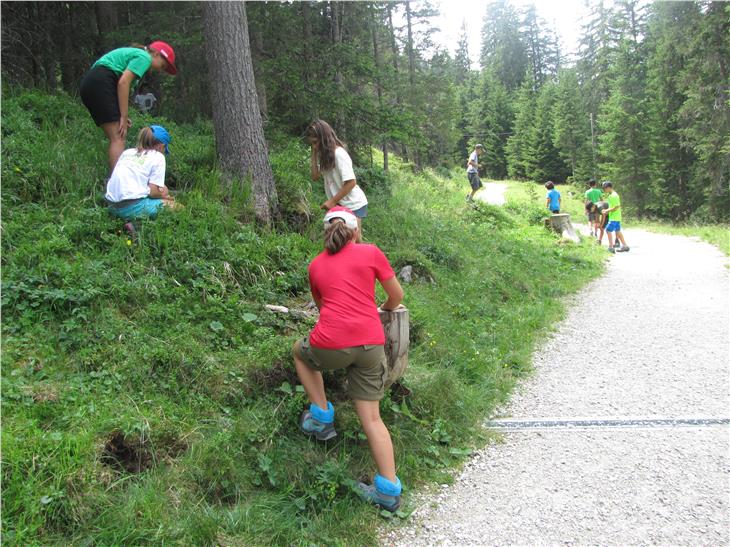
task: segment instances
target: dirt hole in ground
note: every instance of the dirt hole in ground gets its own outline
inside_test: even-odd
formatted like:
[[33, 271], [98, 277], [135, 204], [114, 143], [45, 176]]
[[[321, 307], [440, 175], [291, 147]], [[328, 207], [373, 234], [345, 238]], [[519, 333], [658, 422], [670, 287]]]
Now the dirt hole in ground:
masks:
[[169, 461], [177, 457], [187, 450], [188, 446], [184, 440], [172, 437], [161, 439], [155, 444], [150, 440], [134, 436], [127, 436], [118, 430], [110, 435], [104, 446], [101, 457], [102, 463], [121, 471], [132, 474], [140, 473], [154, 466], [161, 461]]

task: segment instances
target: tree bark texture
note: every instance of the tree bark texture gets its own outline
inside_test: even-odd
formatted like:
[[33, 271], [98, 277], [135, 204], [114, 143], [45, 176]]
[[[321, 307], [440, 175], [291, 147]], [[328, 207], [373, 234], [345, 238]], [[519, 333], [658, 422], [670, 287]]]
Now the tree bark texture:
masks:
[[570, 219], [570, 215], [562, 213], [560, 214], [554, 214], [545, 220], [547, 226], [548, 226], [556, 232], [560, 234], [565, 239], [577, 243], [580, 241], [579, 237], [574, 228]]
[[267, 144], [264, 137], [252, 64], [245, 7], [244, 2], [203, 2], [203, 13], [206, 50], [211, 86], [211, 100], [219, 166], [230, 190], [235, 179], [242, 183], [247, 179], [251, 181], [255, 214], [259, 222], [269, 226], [276, 211], [277, 195], [273, 175], [269, 161]]
[[388, 387], [401, 377], [407, 368], [408, 360], [409, 338], [409, 310], [403, 306], [401, 306], [393, 311], [388, 311], [380, 310], [380, 318], [385, 334], [385, 351], [388, 364], [388, 378], [385, 386]]

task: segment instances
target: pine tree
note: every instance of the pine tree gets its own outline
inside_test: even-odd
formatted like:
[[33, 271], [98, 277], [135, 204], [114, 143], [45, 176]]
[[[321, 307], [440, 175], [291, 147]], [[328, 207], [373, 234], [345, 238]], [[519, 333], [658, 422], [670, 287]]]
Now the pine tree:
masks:
[[589, 115], [581, 108], [580, 93], [577, 76], [574, 69], [563, 69], [559, 74], [553, 111], [554, 128], [553, 143], [560, 155], [570, 167], [572, 177], [575, 182], [585, 180], [593, 176], [593, 172], [588, 149], [590, 145], [590, 138]]
[[730, 78], [730, 21], [728, 5], [720, 2], [706, 2], [703, 7], [702, 17], [687, 31], [690, 39], [687, 55], [688, 61], [680, 76], [681, 89], [687, 97], [679, 112], [681, 126], [680, 133], [685, 142], [697, 157], [691, 187], [694, 195], [702, 195], [706, 204], [706, 210], [698, 217], [722, 222], [730, 217], [730, 107], [728, 103], [728, 82]]
[[526, 180], [531, 169], [529, 162], [529, 154], [531, 143], [531, 135], [533, 130], [537, 96], [534, 83], [531, 78], [527, 78], [523, 83], [513, 102], [515, 114], [511, 135], [507, 141], [505, 152], [509, 177], [518, 180]]
[[650, 203], [651, 195], [649, 189], [651, 180], [648, 129], [645, 124], [647, 116], [647, 104], [645, 92], [646, 59], [644, 49], [638, 39], [645, 34], [643, 11], [638, 0], [619, 1], [615, 22], [620, 37], [615, 62], [611, 70], [610, 97], [601, 110], [599, 125], [603, 133], [600, 137], [601, 165], [604, 172], [616, 184], [617, 190], [626, 197], [625, 203], [642, 217]]

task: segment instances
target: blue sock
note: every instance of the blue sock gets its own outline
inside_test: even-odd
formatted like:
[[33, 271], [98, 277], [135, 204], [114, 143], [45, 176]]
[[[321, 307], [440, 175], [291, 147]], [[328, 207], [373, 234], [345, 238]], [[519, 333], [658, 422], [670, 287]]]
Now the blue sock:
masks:
[[393, 482], [378, 474], [376, 474], [374, 481], [374, 485], [377, 491], [383, 494], [392, 496], [396, 496], [400, 495], [402, 489], [400, 480], [396, 476], [396, 480], [397, 481]]
[[313, 403], [310, 404], [310, 412], [313, 418], [318, 421], [325, 424], [330, 424], [334, 422], [334, 409], [332, 404], [329, 402], [326, 404], [328, 405], [326, 410], [322, 409], [317, 405]]

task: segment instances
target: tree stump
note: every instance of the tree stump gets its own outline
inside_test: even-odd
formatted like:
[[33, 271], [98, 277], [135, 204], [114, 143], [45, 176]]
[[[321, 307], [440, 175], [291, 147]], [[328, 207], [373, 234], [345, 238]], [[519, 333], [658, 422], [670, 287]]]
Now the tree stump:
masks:
[[408, 364], [409, 334], [409, 311], [405, 306], [400, 306], [392, 311], [379, 310], [380, 319], [385, 333], [385, 344], [384, 349], [387, 357], [388, 377], [386, 384], [386, 388], [392, 384], [402, 376]]
[[570, 220], [570, 215], [566, 213], [561, 213], [559, 214], [553, 214], [545, 220], [545, 224], [561, 235], [565, 239], [569, 240], [578, 244], [580, 240], [578, 235]]

